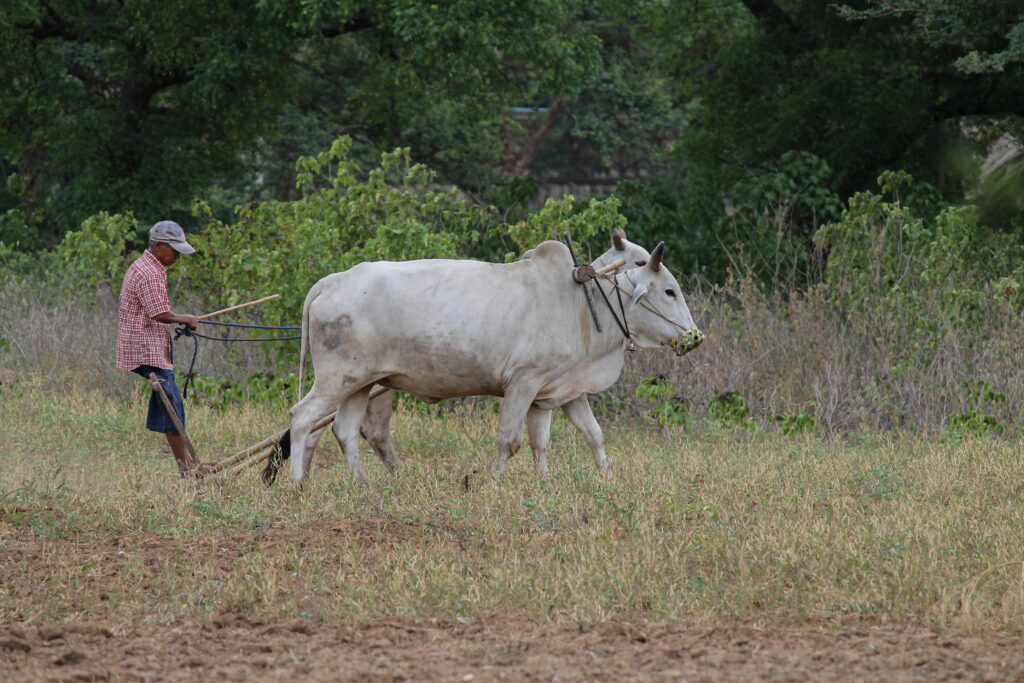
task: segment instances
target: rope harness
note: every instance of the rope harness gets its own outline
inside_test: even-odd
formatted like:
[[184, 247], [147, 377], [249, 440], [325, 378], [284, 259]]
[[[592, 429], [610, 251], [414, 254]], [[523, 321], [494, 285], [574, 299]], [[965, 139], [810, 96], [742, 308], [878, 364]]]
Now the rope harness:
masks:
[[594, 281], [596, 286], [599, 291], [619, 329], [627, 340], [633, 340], [628, 325], [621, 294], [621, 288], [618, 286], [617, 279], [618, 274], [614, 274], [611, 279], [617, 296], [621, 317], [621, 321], [599, 281], [598, 279]]
[[[187, 398], [189, 389], [194, 376], [194, 367], [198, 353], [199, 338], [226, 343], [259, 342], [271, 342], [295, 340], [301, 339], [301, 336], [230, 338], [205, 335], [192, 330], [185, 326], [175, 328], [174, 342], [183, 337], [191, 337], [194, 342], [193, 353], [183, 387], [183, 399]], [[229, 328], [239, 328], [263, 330], [300, 330], [300, 326], [276, 326], [254, 325], [235, 323], [226, 323], [207, 321], [198, 321], [204, 325], [210, 325]]]

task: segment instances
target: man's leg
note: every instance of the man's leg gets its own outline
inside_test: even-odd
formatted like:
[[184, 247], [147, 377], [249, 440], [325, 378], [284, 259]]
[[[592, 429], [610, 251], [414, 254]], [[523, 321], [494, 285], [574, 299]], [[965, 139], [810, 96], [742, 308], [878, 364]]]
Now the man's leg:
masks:
[[[199, 463], [191, 456], [184, 436], [170, 431], [177, 431], [168, 409], [154, 391], [151, 397], [146, 425], [150, 430], [163, 432], [174, 455], [181, 477], [194, 476], [200, 477], [210, 473], [211, 463]], [[136, 372], [146, 378], [149, 372], [153, 372], [160, 378], [165, 395], [171, 404], [171, 409], [176, 413], [176, 417], [184, 424], [184, 404], [172, 371], [164, 370], [142, 365]]]
[[187, 477], [190, 471], [196, 467], [187, 449], [184, 437], [180, 435], [165, 434], [166, 438], [174, 456], [179, 470], [179, 473], [182, 478]]

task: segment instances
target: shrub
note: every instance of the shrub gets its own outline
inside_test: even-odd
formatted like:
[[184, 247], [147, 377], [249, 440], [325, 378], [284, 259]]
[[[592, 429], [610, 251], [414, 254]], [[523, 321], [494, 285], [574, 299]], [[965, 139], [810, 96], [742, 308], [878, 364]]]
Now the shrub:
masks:
[[689, 426], [690, 421], [688, 401], [679, 394], [676, 386], [663, 375], [658, 375], [646, 378], [635, 388], [635, 396], [651, 406], [650, 411], [660, 426], [673, 425]]
[[751, 419], [749, 406], [743, 396], [735, 392], [727, 392], [712, 399], [708, 406], [708, 413], [714, 423], [722, 427], [739, 427], [749, 430], [754, 430], [756, 426]]
[[940, 341], [955, 333], [960, 343], [969, 344], [978, 338], [978, 327], [999, 305], [1012, 312], [1024, 303], [1020, 288], [1024, 277], [1024, 247], [1016, 237], [981, 226], [976, 208], [970, 205], [942, 207], [933, 217], [921, 215], [900, 199], [900, 193], [913, 190], [913, 179], [904, 172], [885, 172], [878, 178], [883, 194], [867, 192], [855, 194], [840, 220], [821, 229], [816, 236], [817, 245], [829, 251], [825, 279], [831, 301], [844, 312], [856, 331], [888, 349], [897, 361], [919, 357], [922, 350], [935, 350]]
[[494, 261], [509, 257], [502, 247], [528, 248], [558, 232], [583, 240], [601, 232], [605, 236], [624, 223], [615, 200], [589, 203], [577, 211], [572, 197], [549, 202], [543, 209], [513, 227], [498, 221], [492, 208], [469, 203], [457, 189], [434, 190], [435, 174], [422, 165], [412, 163], [408, 148], [381, 155], [379, 165], [364, 174], [348, 156], [351, 140], [346, 137], [337, 139], [327, 152], [297, 160], [298, 184], [304, 195], [295, 201], [261, 203], [239, 208], [236, 222], [228, 223], [215, 219], [207, 205], [197, 202], [193, 210], [207, 224], [195, 238], [197, 256], [182, 262], [181, 285], [192, 292], [220, 292], [219, 304], [232, 305], [258, 295], [281, 292], [282, 298], [259, 309], [265, 321], [275, 324], [295, 324], [306, 293], [318, 279], [365, 261], [484, 256]]
[[85, 286], [91, 289], [101, 284], [108, 284], [115, 293], [119, 292], [124, 274], [131, 261], [127, 253], [129, 245], [137, 239], [137, 222], [132, 214], [112, 214], [102, 212], [85, 220], [79, 230], [68, 233], [56, 251], [58, 260], [64, 267], [64, 280], [77, 286]]

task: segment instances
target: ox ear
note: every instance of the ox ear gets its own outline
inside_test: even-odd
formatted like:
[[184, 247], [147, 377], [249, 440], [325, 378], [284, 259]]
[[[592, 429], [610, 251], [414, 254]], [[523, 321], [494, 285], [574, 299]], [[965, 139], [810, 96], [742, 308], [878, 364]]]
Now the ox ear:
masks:
[[614, 248], [618, 251], [625, 251], [626, 245], [625, 246], [626, 234], [624, 230], [619, 227], [612, 232], [612, 239]]
[[648, 290], [648, 284], [644, 282], [640, 282], [634, 289], [632, 296], [632, 305], [635, 306], [640, 299], [647, 294]]
[[652, 271], [656, 273], [659, 272], [665, 248], [665, 244], [662, 240], [655, 248], [651, 255], [649, 265]]

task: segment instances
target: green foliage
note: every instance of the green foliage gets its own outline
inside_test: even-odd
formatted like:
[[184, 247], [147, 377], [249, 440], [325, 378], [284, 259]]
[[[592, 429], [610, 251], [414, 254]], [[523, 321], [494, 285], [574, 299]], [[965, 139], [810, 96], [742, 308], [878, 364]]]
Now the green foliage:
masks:
[[1024, 16], [1020, 2], [1012, 1], [988, 4], [980, 14], [976, 7], [958, 0], [869, 0], [863, 10], [843, 5], [838, 9], [842, 16], [857, 20], [877, 20], [896, 15], [908, 16], [910, 20], [904, 24], [904, 34], [921, 44], [934, 48], [947, 48], [958, 54], [953, 65], [960, 71], [970, 74], [1002, 72], [1011, 66], [1024, 62]]
[[188, 0], [158, 3], [104, 4], [26, 0], [0, 13], [0, 35], [4, 35], [4, 58], [0, 60], [0, 124], [3, 128], [0, 151], [5, 166], [25, 175], [32, 189], [13, 205], [20, 209], [41, 210], [45, 218], [39, 225], [50, 236], [58, 236], [95, 212], [134, 210], [151, 221], [155, 215], [183, 217], [190, 195], [220, 175], [238, 171], [241, 151], [254, 137], [271, 132], [265, 112], [273, 110], [289, 92], [287, 77], [299, 37], [293, 25], [270, 3], [199, 2]]
[[137, 224], [133, 214], [111, 214], [101, 212], [86, 219], [79, 230], [68, 233], [56, 251], [57, 258], [64, 268], [64, 277], [75, 286], [83, 285], [93, 288], [101, 284], [109, 284], [115, 293], [119, 291], [123, 277], [132, 257], [127, 254], [129, 245], [136, 240]]
[[250, 404], [265, 405], [271, 409], [288, 410], [297, 391], [298, 379], [294, 373], [279, 375], [267, 372], [258, 373], [248, 377], [244, 383], [220, 379], [197, 372], [193, 376], [190, 387], [189, 400], [198, 402], [222, 413], [236, 408], [242, 404]]
[[348, 156], [352, 139], [343, 136], [321, 155], [300, 158], [296, 165], [302, 197], [289, 202], [271, 201], [240, 207], [235, 222], [229, 223], [214, 218], [208, 206], [199, 201], [193, 210], [207, 224], [192, 240], [198, 254], [178, 263], [181, 286], [206, 296], [215, 291], [225, 307], [254, 297], [256, 293], [281, 293], [283, 297], [260, 308], [265, 320], [277, 324], [295, 324], [308, 289], [320, 278], [364, 261], [454, 257], [472, 250], [493, 214], [487, 209], [465, 202], [456, 190], [442, 191], [427, 189], [435, 175], [424, 166], [412, 162], [408, 149], [382, 154], [379, 164], [364, 173]]
[[[1019, 61], [1021, 9], [1019, 2], [1000, 3], [979, 13], [976, 6], [954, 0], [868, 0], [843, 13], [831, 0], [798, 0], [788, 3], [717, 0], [696, 6], [670, 4], [649, 11], [647, 21], [657, 27], [663, 65], [689, 114], [675, 150], [688, 167], [684, 188], [686, 223], [728, 248], [741, 241], [752, 256], [775, 252], [776, 232], [771, 226], [744, 219], [734, 228], [722, 222], [739, 186], [776, 173], [786, 154], [811, 154], [832, 169], [826, 181], [815, 186], [843, 201], [857, 191], [867, 189], [882, 169], [902, 167], [935, 184], [947, 198], [962, 202], [965, 185], [951, 167], [949, 151], [978, 120], [1016, 121], [1013, 127], [1020, 140], [1019, 110], [1024, 97], [1023, 63]], [[831, 216], [814, 211], [789, 213], [785, 227], [805, 255], [810, 235]], [[815, 203], [835, 207], [835, 202], [822, 196]], [[725, 271], [721, 263], [712, 266], [717, 278]], [[1019, 219], [1008, 228], [1020, 230]]]
[[[347, 158], [355, 165], [373, 165], [382, 150], [407, 148], [438, 173], [434, 183], [456, 185], [518, 224], [540, 192], [577, 185], [615, 193], [641, 244], [664, 240], [687, 273], [699, 267], [720, 281], [741, 247], [765, 280], [779, 275], [780, 265], [806, 272], [809, 238], [853, 192], [868, 188], [881, 169], [903, 167], [936, 184], [947, 198], [963, 199], [966, 182], [951, 170], [949, 148], [966, 130], [996, 120], [1019, 140], [1024, 36], [1019, 2], [997, 3], [983, 12], [956, 0], [865, 0], [840, 8], [829, 0], [668, 2], [475, 0], [434, 3], [309, 0], [283, 3], [176, 0], [155, 4], [115, 4], [22, 0], [0, 9], [0, 176], [0, 242], [20, 250], [44, 250], [98, 211], [137, 216], [143, 225], [168, 217], [187, 224], [192, 200], [199, 198], [211, 219], [231, 222], [235, 205], [300, 198], [293, 159], [326, 147], [340, 130], [353, 135]], [[990, 175], [1001, 197], [998, 228], [1020, 231], [1020, 163]], [[516, 250], [504, 232], [458, 248], [466, 255], [491, 257]]]
[[517, 248], [519, 252], [506, 252], [505, 257], [506, 262], [518, 258], [520, 253], [533, 247], [545, 240], [552, 239], [555, 234], [571, 236], [578, 257], [582, 258], [585, 253], [580, 251], [581, 246], [589, 240], [599, 237], [606, 238], [617, 228], [625, 228], [627, 220], [619, 211], [620, 201], [615, 198], [585, 202], [581, 210], [576, 210], [574, 196], [568, 195], [560, 199], [549, 199], [540, 210], [511, 226], [497, 226], [498, 234], [506, 232]]
[[[1012, 312], [1022, 306], [1021, 283], [1024, 279], [1024, 245], [1011, 235], [990, 230], [979, 223], [977, 210], [970, 206], [946, 206], [933, 215], [924, 215], [912, 208], [914, 184], [908, 173], [883, 173], [878, 182], [885, 194], [866, 192], [854, 195], [840, 220], [821, 229], [815, 237], [818, 246], [829, 251], [825, 280], [831, 300], [847, 315], [855, 330], [889, 347], [897, 358], [934, 349], [938, 341], [955, 332], [960, 343], [971, 344], [978, 327], [996, 306]], [[902, 201], [901, 194], [911, 198]]]
[[676, 387], [665, 376], [660, 376], [649, 377], [640, 382], [635, 391], [635, 396], [645, 401], [653, 407], [650, 412], [655, 418], [660, 426], [673, 425], [689, 426], [691, 422], [689, 411], [689, 406], [685, 398], [680, 396]]
[[791, 151], [783, 154], [763, 172], [738, 181], [727, 191], [730, 213], [717, 220], [717, 231], [723, 243], [717, 249], [719, 270], [724, 266], [723, 255], [733, 251], [742, 252], [742, 259], [753, 275], [768, 283], [777, 284], [795, 270], [802, 273], [807, 272], [810, 235], [819, 227], [839, 217], [841, 208], [839, 198], [831, 188], [833, 173], [827, 162], [808, 152]]
[[1006, 429], [1007, 415], [1007, 398], [1005, 394], [995, 390], [986, 382], [970, 382], [966, 387], [966, 403], [964, 411], [950, 417], [946, 431], [947, 440], [958, 441], [965, 437], [990, 437], [1003, 435]]
[[826, 161], [811, 153], [800, 151], [787, 151], [766, 172], [738, 181], [732, 188], [730, 198], [735, 210], [750, 215], [767, 217], [777, 223], [796, 221], [812, 225], [818, 225], [838, 216], [841, 208], [839, 199], [829, 186], [834, 172]]
[[721, 427], [733, 428], [738, 427], [750, 431], [756, 431], [756, 426], [750, 417], [749, 407], [745, 399], [739, 394], [735, 392], [727, 392], [712, 399], [708, 406], [708, 413], [714, 423]]
[[673, 272], [678, 276], [703, 272], [717, 279], [724, 271], [725, 263], [719, 242], [711, 238], [710, 232], [699, 224], [687, 220], [686, 198], [679, 192], [684, 180], [680, 169], [664, 167], [648, 178], [622, 181], [616, 188], [614, 196], [622, 202], [621, 212], [627, 217], [629, 238], [635, 243], [648, 246], [664, 241], [673, 266]]
[[362, 158], [379, 150], [411, 145], [458, 184], [483, 186], [501, 165], [506, 107], [559, 94], [574, 98], [604, 67], [594, 21], [577, 0], [421, 3], [392, 0], [372, 3], [311, 0], [284, 3], [177, 0], [155, 4], [107, 4], [26, 0], [0, 10], [0, 83], [6, 84], [0, 94], [0, 171], [23, 178], [28, 192], [0, 192], [0, 214], [11, 208], [21, 216], [0, 228], [0, 240], [14, 241], [15, 229], [55, 239], [97, 211], [134, 211], [145, 223], [165, 218], [187, 221], [189, 201], [198, 194], [221, 216], [234, 204], [256, 198], [291, 197], [290, 160], [328, 142], [336, 130], [358, 133]]
[[29, 207], [26, 201], [29, 188], [28, 178], [21, 174], [13, 173], [6, 178], [6, 187], [0, 191], [0, 207], [11, 206], [8, 210], [0, 212], [0, 257], [3, 257], [5, 248], [16, 248], [23, 251], [32, 251], [45, 247], [45, 242], [39, 228], [44, 216], [40, 210]]
[[794, 436], [802, 434], [814, 434], [816, 427], [816, 419], [809, 413], [804, 411], [797, 414], [779, 416], [777, 420], [780, 430], [785, 436]]
[[[553, 201], [513, 227], [497, 221], [493, 209], [468, 202], [457, 189], [434, 190], [435, 172], [412, 161], [410, 150], [402, 149], [380, 155], [379, 163], [365, 172], [349, 156], [353, 140], [342, 136], [327, 151], [297, 160], [297, 183], [303, 195], [292, 201], [270, 201], [239, 207], [236, 221], [228, 223], [214, 217], [208, 206], [198, 201], [194, 211], [207, 225], [191, 240], [199, 253], [177, 264], [180, 287], [206, 298], [211, 291], [219, 294], [218, 303], [226, 306], [245, 301], [260, 293], [281, 293], [283, 298], [260, 307], [263, 319], [274, 324], [294, 324], [309, 288], [320, 278], [366, 261], [432, 258], [481, 257], [494, 260], [504, 253], [508, 259], [556, 233], [571, 234], [585, 248], [586, 239], [600, 237], [602, 244], [614, 228], [626, 225], [615, 199], [588, 202], [578, 209], [572, 196]], [[514, 245], [516, 252], [503, 252]]]

